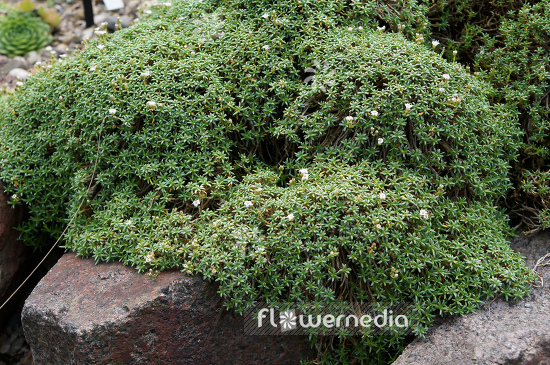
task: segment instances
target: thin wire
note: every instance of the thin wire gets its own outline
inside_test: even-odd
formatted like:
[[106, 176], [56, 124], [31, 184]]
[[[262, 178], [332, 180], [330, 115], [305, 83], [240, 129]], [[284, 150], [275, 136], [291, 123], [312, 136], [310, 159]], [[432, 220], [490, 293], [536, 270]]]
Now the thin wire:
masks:
[[[59, 237], [46, 254], [42, 259], [20, 285], [15, 290], [4, 302], [0, 307], [0, 311], [10, 300], [23, 286], [46, 259], [57, 245], [68, 229], [76, 217], [86, 198], [86, 195], [82, 200], [79, 206], [76, 210], [69, 222]], [[98, 163], [99, 157], [101, 139], [102, 129], [105, 119], [105, 117], [100, 125], [100, 129], [98, 139], [97, 151], [94, 166], [91, 177], [90, 182], [86, 191], [88, 192], [93, 182]]]

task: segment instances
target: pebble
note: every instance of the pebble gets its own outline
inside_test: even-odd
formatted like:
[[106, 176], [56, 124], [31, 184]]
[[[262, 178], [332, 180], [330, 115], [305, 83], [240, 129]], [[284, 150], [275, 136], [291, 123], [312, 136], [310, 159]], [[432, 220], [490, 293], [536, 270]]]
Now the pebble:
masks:
[[55, 49], [59, 54], [63, 54], [67, 53], [68, 47], [66, 44], [62, 43], [59, 43], [55, 48]]
[[91, 27], [86, 29], [82, 32], [82, 38], [83, 40], [87, 40], [91, 38], [94, 34], [94, 29], [95, 28]]
[[37, 51], [31, 51], [27, 57], [27, 61], [29, 65], [33, 65], [37, 62], [41, 61], [42, 59], [41, 55], [36, 52]]
[[24, 58], [20, 57], [15, 57], [13, 58], [8, 60], [6, 64], [0, 69], [0, 73], [1, 75], [5, 75], [9, 74], [10, 71], [14, 69], [21, 69], [26, 67], [26, 63]]
[[11, 76], [15, 76], [17, 79], [22, 80], [26, 80], [31, 74], [31, 73], [24, 69], [20, 68], [13, 68], [13, 69], [9, 71], [8, 75]]
[[106, 21], [108, 16], [108, 14], [106, 13], [100, 13], [96, 15], [94, 15], [94, 21], [96, 25], [98, 25]]

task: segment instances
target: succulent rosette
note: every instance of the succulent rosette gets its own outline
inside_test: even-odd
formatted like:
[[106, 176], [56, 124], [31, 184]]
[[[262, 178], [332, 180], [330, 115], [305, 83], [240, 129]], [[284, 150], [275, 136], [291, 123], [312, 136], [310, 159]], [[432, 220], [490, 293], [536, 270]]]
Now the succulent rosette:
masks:
[[32, 51], [37, 51], [41, 49], [46, 45], [51, 42], [52, 39], [49, 33], [50, 27], [43, 21], [32, 14], [28, 14], [19, 12], [11, 12], [6, 16], [0, 17], [0, 53], [10, 56], [22, 56], [26, 55]]

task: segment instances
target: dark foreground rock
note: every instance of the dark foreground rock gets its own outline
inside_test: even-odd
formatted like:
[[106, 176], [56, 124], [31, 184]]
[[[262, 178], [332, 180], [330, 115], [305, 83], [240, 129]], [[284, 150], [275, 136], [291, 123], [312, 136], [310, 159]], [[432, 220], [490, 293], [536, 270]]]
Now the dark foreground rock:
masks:
[[[529, 299], [514, 303], [499, 300], [486, 305], [475, 313], [460, 318], [444, 319], [431, 329], [424, 339], [417, 339], [407, 347], [403, 353], [393, 364], [398, 365], [442, 365], [446, 364], [475, 365], [501, 364], [506, 365], [550, 365], [550, 265], [537, 269], [544, 281], [544, 287], [534, 288]], [[527, 258], [527, 263], [530, 268], [534, 267], [538, 259], [550, 252], [550, 232], [545, 232], [532, 237], [521, 236], [512, 240], [511, 246]]]
[[214, 284], [207, 283], [198, 277], [190, 277], [178, 272], [165, 272], [153, 278], [117, 263], [95, 265], [93, 260], [77, 258], [74, 254], [66, 254], [42, 280], [26, 301], [22, 318], [26, 338], [31, 347], [35, 364], [87, 364], [206, 364], [298, 364], [300, 360], [314, 354], [306, 338], [295, 336], [245, 336], [242, 316], [223, 309]]
[[13, 228], [18, 226], [22, 223], [25, 216], [24, 210], [20, 204], [14, 208], [7, 202], [11, 199], [4, 192], [4, 185], [0, 181], [0, 306], [5, 298], [10, 294], [9, 290], [13, 287], [12, 283], [25, 261], [29, 258], [31, 251], [27, 249], [24, 243], [18, 240], [20, 233]]

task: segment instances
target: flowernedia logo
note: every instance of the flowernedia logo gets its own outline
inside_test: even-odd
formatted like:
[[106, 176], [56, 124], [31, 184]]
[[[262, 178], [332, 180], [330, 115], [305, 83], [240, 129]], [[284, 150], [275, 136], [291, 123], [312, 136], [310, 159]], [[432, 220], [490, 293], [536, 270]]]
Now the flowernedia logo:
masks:
[[262, 304], [257, 305], [245, 314], [245, 333], [252, 335], [302, 335], [316, 333], [325, 335], [336, 334], [341, 330], [354, 334], [363, 334], [367, 332], [372, 335], [396, 334], [394, 333], [408, 334], [412, 332], [411, 319], [416, 318], [413, 305], [407, 303], [389, 306], [385, 306], [361, 303], [336, 303], [319, 310], [311, 309], [299, 310], [295, 308], [290, 308], [280, 311], [273, 306], [269, 307]]

